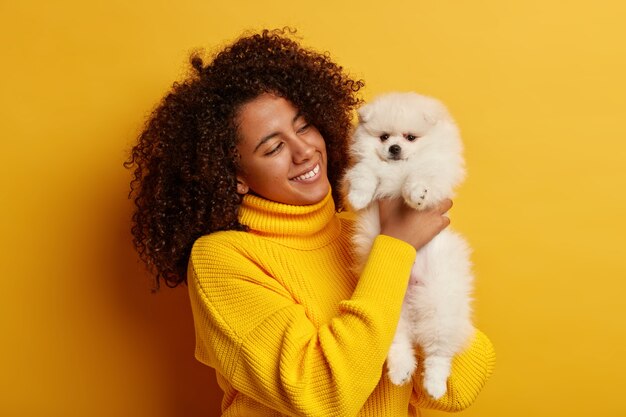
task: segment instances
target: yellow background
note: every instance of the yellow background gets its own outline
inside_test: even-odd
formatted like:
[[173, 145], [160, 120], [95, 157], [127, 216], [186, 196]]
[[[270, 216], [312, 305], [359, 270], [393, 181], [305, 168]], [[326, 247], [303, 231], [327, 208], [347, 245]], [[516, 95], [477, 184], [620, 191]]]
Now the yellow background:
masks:
[[128, 230], [131, 205], [126, 199], [130, 174], [121, 166], [146, 116], [172, 83], [184, 75], [189, 51], [202, 46], [212, 50], [232, 40], [245, 30], [288, 25], [297, 27], [305, 45], [330, 52], [348, 71], [366, 81], [365, 98], [387, 90], [414, 90], [441, 98], [455, 115], [464, 135], [469, 176], [454, 202], [453, 223], [473, 244], [476, 279], [475, 323], [491, 337], [499, 354], [496, 371], [478, 400], [463, 416], [625, 416], [626, 318], [626, 196], [626, 4], [620, 0], [574, 1], [539, 0], [429, 1], [326, 1], [218, 2], [203, 0], [171, 1], [0, 1], [0, 88], [1, 142], [0, 185], [2, 248], [0, 416], [216, 416], [221, 396], [212, 371], [193, 360], [193, 328], [185, 288], [150, 294], [150, 280], [133, 251]]

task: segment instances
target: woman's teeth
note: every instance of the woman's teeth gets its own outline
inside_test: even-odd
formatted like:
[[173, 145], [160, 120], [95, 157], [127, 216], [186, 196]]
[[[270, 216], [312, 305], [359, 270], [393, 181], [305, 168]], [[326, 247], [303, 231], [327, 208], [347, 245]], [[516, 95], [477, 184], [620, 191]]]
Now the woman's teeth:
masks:
[[293, 178], [293, 180], [305, 180], [313, 177], [319, 172], [320, 168], [319, 164], [318, 164], [310, 171], [297, 177]]

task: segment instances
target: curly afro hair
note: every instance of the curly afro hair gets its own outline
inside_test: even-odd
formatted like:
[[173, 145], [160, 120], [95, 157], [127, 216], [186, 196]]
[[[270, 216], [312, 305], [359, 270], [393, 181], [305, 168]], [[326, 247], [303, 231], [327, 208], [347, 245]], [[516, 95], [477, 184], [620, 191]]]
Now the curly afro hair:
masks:
[[190, 56], [191, 74], [181, 82], [176, 82], [151, 114], [124, 167], [135, 168], [128, 198], [134, 197], [135, 209], [132, 218], [133, 242], [141, 258], [155, 275], [155, 290], [159, 288], [162, 279], [168, 287], [175, 287], [186, 280], [188, 256], [195, 240], [202, 235], [221, 230], [246, 230], [238, 221], [238, 211], [242, 198], [237, 192], [236, 174], [238, 157], [236, 146], [238, 138], [235, 118], [240, 107], [264, 93], [271, 93], [291, 101], [320, 132], [325, 139], [328, 156], [328, 173], [337, 210], [342, 208], [339, 192], [339, 181], [348, 161], [347, 142], [352, 126], [353, 110], [362, 103], [358, 93], [364, 84], [362, 80], [353, 80], [328, 56], [303, 47], [293, 39], [294, 30], [282, 29], [262, 32], [241, 38], [215, 55], [208, 64], [196, 52]]

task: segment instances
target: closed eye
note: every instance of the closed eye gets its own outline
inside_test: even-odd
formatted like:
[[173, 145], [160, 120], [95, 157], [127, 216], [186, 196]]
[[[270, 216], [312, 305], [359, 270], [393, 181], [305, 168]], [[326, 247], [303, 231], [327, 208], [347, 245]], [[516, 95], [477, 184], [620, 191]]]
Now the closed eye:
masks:
[[309, 129], [310, 125], [308, 123], [304, 125], [297, 130], [297, 133], [300, 134], [304, 133]]
[[278, 144], [274, 146], [268, 151], [263, 154], [266, 156], [271, 156], [277, 153], [283, 148], [284, 144], [284, 142], [279, 142]]

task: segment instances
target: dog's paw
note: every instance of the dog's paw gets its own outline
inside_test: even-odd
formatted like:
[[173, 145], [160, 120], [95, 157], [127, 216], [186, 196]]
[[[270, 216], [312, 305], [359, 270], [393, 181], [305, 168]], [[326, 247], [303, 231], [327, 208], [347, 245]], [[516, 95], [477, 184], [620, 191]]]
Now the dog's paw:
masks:
[[403, 385], [410, 381], [416, 367], [416, 363], [414, 361], [411, 363], [407, 363], [395, 362], [388, 363], [388, 376], [392, 383], [399, 386]]
[[435, 357], [430, 358], [426, 358], [424, 366], [425, 367], [423, 383], [424, 388], [426, 391], [432, 398], [437, 399], [441, 398], [447, 392], [447, 380], [450, 374], [451, 358]]
[[416, 361], [413, 349], [409, 343], [393, 343], [390, 349], [387, 359], [387, 368], [389, 378], [394, 385], [402, 385], [408, 382], [411, 378], [417, 366], [417, 361]]
[[423, 386], [426, 391], [433, 399], [438, 399], [442, 397], [446, 393], [447, 389], [447, 377], [443, 377], [439, 375], [432, 375], [432, 373], [426, 372], [424, 378]]
[[369, 193], [361, 191], [355, 190], [351, 190], [347, 196], [348, 201], [354, 210], [358, 211], [368, 206], [371, 201], [373, 196]]
[[415, 209], [419, 210], [424, 209], [429, 200], [428, 197], [428, 189], [421, 185], [403, 189], [403, 196], [407, 204]]

